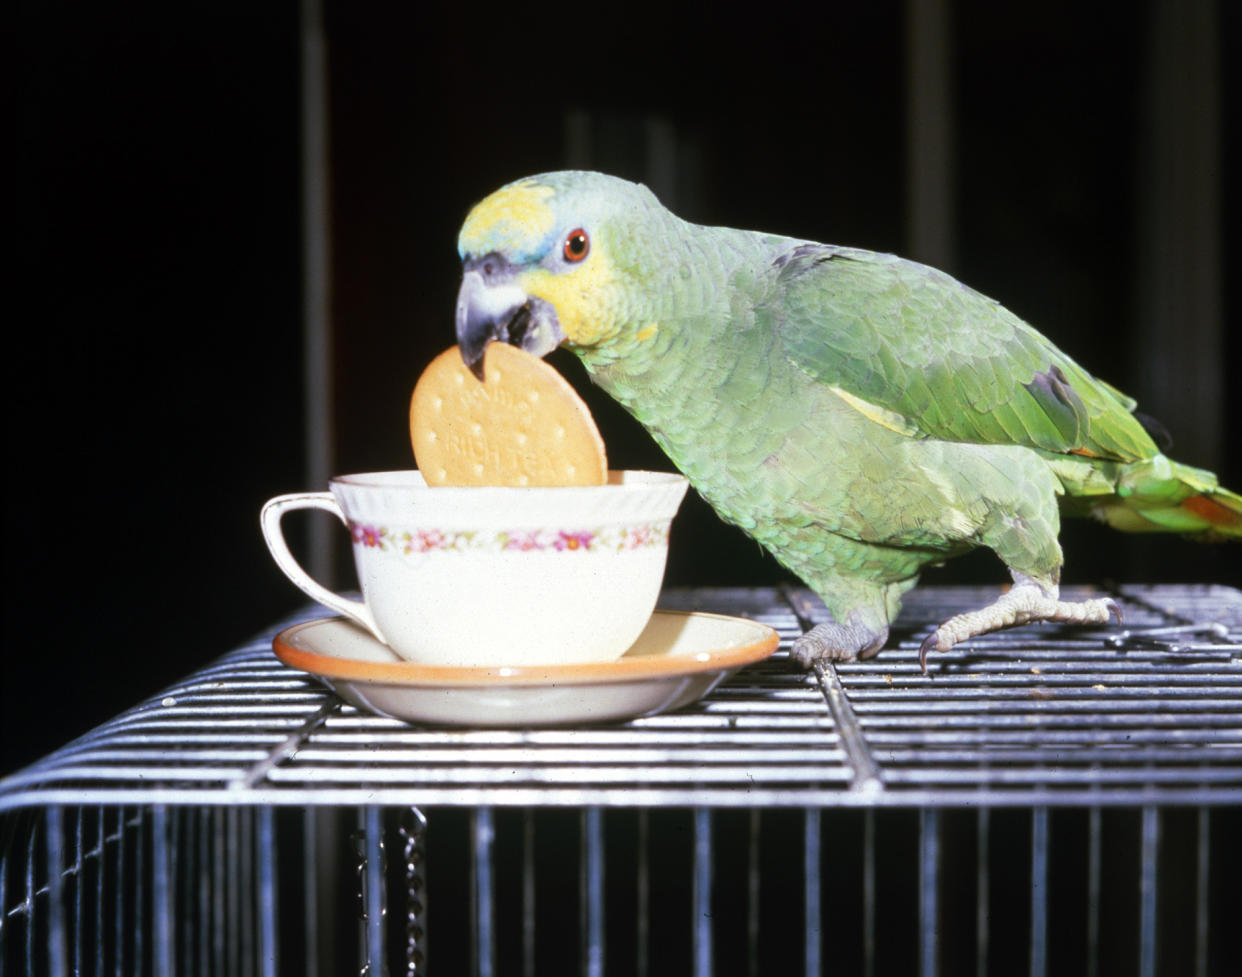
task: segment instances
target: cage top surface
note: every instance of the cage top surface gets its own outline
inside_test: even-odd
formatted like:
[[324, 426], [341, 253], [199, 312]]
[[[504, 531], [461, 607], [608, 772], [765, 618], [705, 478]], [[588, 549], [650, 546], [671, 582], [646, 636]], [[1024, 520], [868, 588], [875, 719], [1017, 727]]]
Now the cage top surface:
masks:
[[789, 589], [700, 589], [666, 591], [661, 606], [722, 612], [761, 620], [781, 633], [782, 649], [768, 661], [743, 670], [699, 703], [674, 712], [619, 724], [565, 728], [498, 730], [417, 727], [357, 711], [307, 675], [277, 662], [270, 641], [278, 628], [323, 614], [320, 608], [307, 609], [40, 761], [0, 782], [0, 810], [55, 804], [589, 805], [826, 806], [1230, 804], [1242, 803], [1242, 591], [1220, 586], [1143, 586], [1111, 591], [1121, 604], [1126, 625], [1087, 629], [1037, 625], [980, 637], [936, 657], [925, 676], [917, 664], [918, 643], [940, 619], [990, 600], [987, 589], [927, 587], [911, 592], [885, 652], [871, 661], [803, 672], [788, 659], [789, 641], [827, 612], [809, 592]]

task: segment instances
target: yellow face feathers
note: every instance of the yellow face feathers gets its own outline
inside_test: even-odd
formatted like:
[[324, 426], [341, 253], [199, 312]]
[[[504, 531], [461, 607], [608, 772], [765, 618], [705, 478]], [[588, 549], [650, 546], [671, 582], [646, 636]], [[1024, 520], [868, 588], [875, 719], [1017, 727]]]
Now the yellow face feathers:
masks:
[[459, 235], [459, 251], [464, 254], [470, 253], [477, 254], [493, 251], [520, 253], [526, 251], [532, 243], [544, 240], [554, 229], [556, 216], [546, 202], [555, 194], [553, 189], [528, 179], [505, 187], [495, 192], [476, 205], [468, 215]]
[[613, 294], [618, 287], [611, 265], [602, 249], [594, 246], [591, 254], [578, 266], [555, 273], [539, 267], [528, 270], [519, 275], [519, 283], [528, 294], [548, 302], [556, 309], [561, 327], [569, 343], [581, 346], [593, 346], [610, 337], [615, 330], [615, 322], [608, 312]]

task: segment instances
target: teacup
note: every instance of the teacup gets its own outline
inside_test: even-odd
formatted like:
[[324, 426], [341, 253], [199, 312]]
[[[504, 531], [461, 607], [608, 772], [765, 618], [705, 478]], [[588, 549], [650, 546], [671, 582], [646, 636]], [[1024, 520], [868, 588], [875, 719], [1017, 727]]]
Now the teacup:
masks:
[[[279, 568], [307, 595], [365, 628], [405, 659], [427, 665], [459, 666], [558, 665], [615, 660], [633, 644], [650, 618], [658, 598], [667, 557], [670, 524], [688, 487], [685, 478], [677, 474], [634, 471], [611, 472], [606, 485], [582, 487], [428, 487], [417, 470], [348, 475], [330, 480], [330, 491], [281, 495], [266, 502], [261, 515], [262, 533]], [[316, 507], [334, 513], [349, 529], [363, 601], [342, 597], [313, 580], [291, 555], [279, 525], [286, 511]]]

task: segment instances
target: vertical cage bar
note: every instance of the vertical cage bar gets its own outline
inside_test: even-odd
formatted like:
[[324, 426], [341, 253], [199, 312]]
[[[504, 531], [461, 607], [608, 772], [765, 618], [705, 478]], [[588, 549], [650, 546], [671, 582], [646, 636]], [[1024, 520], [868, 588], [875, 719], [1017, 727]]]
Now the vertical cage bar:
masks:
[[239, 813], [239, 831], [240, 873], [241, 877], [239, 906], [240, 910], [239, 929], [241, 940], [242, 977], [255, 977], [256, 950], [255, 869], [254, 808], [245, 806]]
[[522, 879], [523, 931], [522, 935], [523, 977], [535, 977], [536, 917], [536, 871], [535, 848], [535, 821], [533, 809], [525, 808], [523, 818], [523, 850]]
[[1098, 977], [1099, 973], [1101, 873], [1102, 845], [1102, 814], [1100, 808], [1094, 807], [1089, 810], [1088, 819], [1088, 871], [1087, 890], [1086, 977]]
[[200, 881], [193, 887], [196, 893], [197, 925], [197, 974], [204, 975], [209, 974], [210, 948], [209, 940], [212, 898], [212, 887], [208, 881], [212, 877], [208, 867], [211, 863], [210, 854], [210, 835], [212, 823], [212, 814], [210, 809], [200, 809], [197, 817], [198, 877]]
[[1142, 809], [1141, 820], [1140, 918], [1139, 925], [1139, 977], [1154, 977], [1156, 959], [1157, 863], [1159, 844], [1159, 813], [1157, 807], [1147, 806]]
[[131, 958], [134, 973], [142, 973], [145, 967], [147, 936], [145, 919], [147, 902], [146, 887], [147, 870], [145, 865], [149, 826], [146, 808], [137, 807], [134, 822], [136, 836], [134, 840], [135, 864], [133, 885], [134, 923], [130, 930], [132, 939]]
[[367, 956], [368, 941], [366, 924], [368, 915], [366, 881], [367, 862], [366, 839], [366, 809], [359, 807], [354, 812], [355, 831], [351, 836], [354, 853], [358, 860], [356, 868], [356, 878], [359, 918], [358, 923], [357, 950], [358, 968], [360, 977], [367, 977], [370, 972], [370, 965]]
[[493, 859], [494, 829], [494, 816], [491, 808], [483, 807], [472, 812], [473, 849], [472, 910], [474, 929], [474, 973], [479, 977], [493, 977], [496, 965], [496, 952], [493, 914], [494, 902]]
[[582, 839], [581, 878], [583, 924], [581, 929], [583, 942], [582, 953], [582, 969], [586, 977], [602, 977], [604, 970], [604, 846], [602, 812], [597, 806], [583, 810], [581, 830]]
[[318, 904], [319, 898], [318, 875], [314, 868], [317, 862], [318, 830], [318, 806], [309, 804], [303, 811], [302, 822], [303, 827], [301, 868], [302, 872], [302, 887], [303, 933], [305, 977], [320, 977], [320, 947], [318, 943]]
[[637, 849], [638, 861], [636, 875], [636, 977], [647, 977], [650, 945], [650, 894], [649, 853], [649, 815], [646, 809], [640, 809], [637, 816]]
[[701, 807], [694, 810], [694, 845], [693, 888], [692, 898], [694, 915], [692, 927], [693, 937], [694, 977], [710, 977], [713, 969], [711, 903], [712, 871], [711, 851], [712, 847], [712, 825], [710, 809]]
[[79, 807], [75, 809], [74, 894], [74, 907], [73, 972], [76, 976], [82, 973], [84, 935], [84, 894], [83, 890], [85, 881], [83, 833], [84, 809]]
[[748, 977], [759, 977], [759, 914], [760, 892], [760, 846], [761, 824], [760, 812], [758, 808], [752, 808], [749, 813], [748, 857], [747, 884], [748, 892], [747, 919]]
[[1209, 901], [1210, 845], [1210, 809], [1202, 806], [1198, 812], [1195, 942], [1195, 977], [1207, 977], [1208, 971]]
[[[7, 898], [7, 882], [9, 862], [8, 846], [0, 846], [0, 962], [7, 960], [6, 954], [9, 930]], [[102, 971], [97, 969], [96, 974], [102, 975]]]
[[365, 810], [366, 891], [366, 922], [368, 977], [386, 977], [387, 971], [384, 949], [385, 939], [384, 859], [381, 808], [372, 804]]
[[241, 924], [241, 915], [239, 895], [240, 879], [239, 820], [240, 814], [236, 808], [229, 807], [226, 816], [226, 876], [227, 880], [226, 905], [226, 926], [224, 936], [228, 950], [228, 966], [227, 973], [241, 975], [241, 941], [239, 935]]
[[522, 811], [522, 977], [535, 977], [535, 818], [533, 809], [528, 807]]
[[[307, 484], [323, 486], [334, 471], [335, 431], [333, 423], [334, 389], [332, 375], [332, 285], [330, 140], [328, 54], [323, 0], [301, 0], [299, 23], [300, 44], [302, 220], [303, 376], [304, 438]], [[337, 537], [327, 520], [310, 520], [307, 539], [308, 569], [314, 578], [332, 587]]]
[[[1145, 4], [1143, 52], [1148, 81], [1141, 102], [1141, 157], [1144, 163], [1137, 201], [1136, 241], [1141, 242], [1135, 267], [1134, 338], [1145, 355], [1135, 362], [1140, 369], [1135, 379], [1148, 410], [1179, 434], [1179, 450], [1211, 470], [1224, 461], [1227, 435], [1219, 405], [1228, 402], [1225, 371], [1219, 356], [1227, 348], [1225, 200], [1225, 78], [1233, 79], [1232, 71], [1222, 71], [1226, 48], [1218, 43], [1218, 34], [1225, 22], [1227, 3]], [[1195, 377], [1191, 386], [1175, 383], [1174, 377]], [[1154, 575], [1154, 560], [1144, 569], [1132, 569]]]
[[182, 971], [177, 968], [177, 950], [179, 927], [173, 924], [179, 911], [178, 895], [179, 879], [183, 875], [182, 866], [181, 829], [186, 808], [179, 806], [166, 810], [166, 818], [167, 832], [165, 838], [166, 850], [168, 857], [168, 873], [167, 904], [169, 908], [170, 938], [169, 956], [174, 969], [170, 973], [178, 976]]
[[875, 826], [875, 810], [868, 808], [864, 815], [863, 860], [863, 972], [866, 977], [874, 977], [875, 973], [876, 899]]
[[211, 813], [213, 842], [211, 857], [213, 883], [212, 904], [213, 926], [212, 954], [213, 958], [213, 975], [223, 975], [229, 973], [230, 961], [227, 960], [228, 934], [227, 896], [226, 881], [228, 877], [227, 852], [227, 829], [231, 808], [213, 808]]
[[939, 933], [938, 902], [940, 855], [940, 824], [939, 813], [934, 807], [920, 811], [919, 892], [919, 951], [920, 973], [923, 977], [935, 977], [938, 973], [938, 939]]
[[[47, 960], [49, 974], [53, 977], [60, 977], [67, 974], [67, 935], [65, 927], [63, 896], [63, 821], [64, 809], [56, 804], [47, 809], [45, 820], [44, 856], [48, 890], [47, 908], [48, 928]], [[32, 899], [28, 928], [33, 929], [36, 916], [35, 903]]]
[[180, 935], [181, 957], [179, 964], [178, 975], [194, 974], [193, 964], [195, 957], [194, 940], [201, 939], [202, 931], [196, 928], [197, 918], [195, 911], [194, 892], [200, 871], [197, 861], [198, 819], [201, 813], [201, 808], [182, 807], [178, 809], [177, 815], [179, 839], [175, 850], [177, 857], [175, 861], [178, 884], [178, 911], [183, 914], [188, 923], [184, 933]]
[[[96, 977], [103, 977], [105, 965], [104, 948], [106, 944], [104, 915], [107, 857], [107, 829], [105, 813], [107, 809], [100, 805], [98, 809], [97, 831], [99, 856], [95, 890], [95, 961], [93, 973]], [[0, 959], [3, 959], [3, 948], [0, 946]], [[3, 905], [3, 896], [0, 892], [0, 905]], [[0, 878], [3, 874], [3, 869], [0, 865]]]
[[171, 874], [167, 814], [167, 807], [161, 803], [153, 806], [151, 821], [152, 849], [152, 932], [153, 942], [152, 951], [153, 969], [161, 977], [173, 974], [172, 938], [174, 930], [172, 923]]
[[277, 931], [276, 857], [276, 838], [273, 809], [269, 806], [259, 809], [258, 839], [259, 855], [260, 921], [260, 964], [262, 977], [276, 977], [278, 970], [277, 960], [278, 948]]
[[126, 815], [124, 806], [119, 808], [117, 823], [117, 867], [114, 900], [115, 911], [114, 928], [115, 953], [114, 962], [114, 976], [119, 977], [124, 973], [124, 911], [126, 887], [125, 883]]
[[308, 857], [305, 866], [314, 866], [314, 871], [304, 873], [308, 877], [313, 876], [305, 908], [308, 919], [317, 922], [313, 932], [307, 935], [307, 952], [321, 963], [317, 964], [315, 975], [332, 972], [332, 962], [338, 959], [338, 946], [345, 929], [334, 925], [339, 913], [337, 894], [343, 886], [350, 884], [339, 856], [340, 839], [348, 834], [346, 819], [349, 815], [346, 809], [316, 806], [312, 817], [305, 819], [305, 851]]
[[[35, 873], [37, 860], [36, 858], [38, 831], [38, 827], [35, 823], [28, 834], [25, 868], [25, 906], [27, 907], [24, 946], [27, 973], [36, 973], [34, 933], [36, 920], [35, 906], [36, 878]], [[46, 859], [46, 846], [44, 858]]]
[[1047, 904], [1048, 882], [1049, 816], [1047, 807], [1037, 807], [1032, 812], [1030, 940], [1030, 977], [1046, 977], [1047, 967]]
[[804, 843], [803, 878], [804, 900], [804, 972], [807, 977], [819, 977], [822, 971], [822, 899], [820, 869], [821, 845], [821, 815], [818, 808], [807, 808], [804, 812]]
[[915, 0], [906, 4], [905, 28], [908, 71], [906, 87], [906, 132], [908, 148], [906, 160], [906, 244], [913, 259], [949, 269], [954, 264], [954, 150], [953, 31], [950, 0]]
[[988, 960], [990, 944], [990, 916], [989, 912], [990, 890], [990, 869], [989, 856], [990, 834], [990, 809], [982, 806], [977, 814], [976, 855], [976, 905], [975, 909], [976, 925], [975, 968], [976, 977], [985, 977], [988, 972]]

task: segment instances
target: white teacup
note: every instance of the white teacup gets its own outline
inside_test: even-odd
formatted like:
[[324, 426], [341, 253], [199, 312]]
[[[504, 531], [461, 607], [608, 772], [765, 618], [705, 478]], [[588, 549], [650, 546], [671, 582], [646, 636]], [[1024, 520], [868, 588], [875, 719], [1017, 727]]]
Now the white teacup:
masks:
[[[282, 571], [310, 597], [364, 627], [405, 659], [423, 664], [452, 666], [557, 665], [613, 660], [623, 654], [638, 637], [654, 611], [665, 569], [670, 524], [687, 489], [687, 481], [678, 474], [631, 471], [611, 472], [607, 485], [584, 487], [428, 487], [417, 470], [346, 475], [330, 480], [331, 491], [280, 495], [265, 503], [260, 522], [270, 551]], [[279, 525], [286, 511], [315, 507], [334, 513], [350, 530], [363, 602], [342, 597], [314, 581], [292, 557]]]

